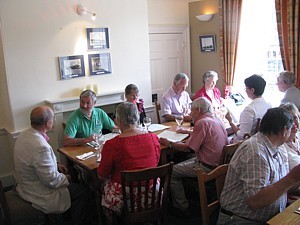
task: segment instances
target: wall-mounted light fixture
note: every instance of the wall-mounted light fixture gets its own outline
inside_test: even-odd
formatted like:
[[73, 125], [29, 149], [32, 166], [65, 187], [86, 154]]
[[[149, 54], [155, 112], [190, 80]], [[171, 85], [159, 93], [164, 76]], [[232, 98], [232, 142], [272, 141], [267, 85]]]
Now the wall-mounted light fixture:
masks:
[[196, 18], [200, 21], [207, 21], [211, 20], [214, 15], [215, 14], [203, 14], [201, 15], [197, 15]]
[[92, 20], [95, 20], [96, 18], [96, 13], [91, 12], [87, 11], [87, 10], [84, 6], [80, 5], [78, 5], [77, 10], [77, 12], [80, 16], [89, 14], [90, 15]]

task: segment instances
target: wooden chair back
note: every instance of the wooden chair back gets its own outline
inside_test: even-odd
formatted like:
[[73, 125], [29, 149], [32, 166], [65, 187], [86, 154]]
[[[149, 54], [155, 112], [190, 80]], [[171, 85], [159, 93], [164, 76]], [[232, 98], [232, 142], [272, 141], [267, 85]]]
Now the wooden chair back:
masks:
[[2, 217], [4, 221], [4, 224], [7, 225], [11, 225], [12, 223], [10, 214], [10, 210], [8, 205], [7, 200], [5, 196], [4, 191], [1, 180], [0, 181], [0, 209], [3, 209], [1, 210], [0, 211], [1, 214], [2, 212]]
[[158, 125], [159, 124], [161, 124], [160, 113], [161, 108], [160, 104], [156, 99], [155, 103], [155, 107], [157, 118]]
[[130, 171], [121, 171], [121, 177], [124, 206], [123, 210], [122, 219], [126, 224], [134, 225], [132, 224], [151, 222], [159, 222], [166, 225], [168, 224], [168, 197], [171, 175], [173, 167], [173, 162], [160, 166], [153, 168], [148, 168], [140, 170]]
[[[214, 213], [218, 213], [218, 212], [220, 205], [219, 199], [224, 185], [226, 175], [228, 168], [228, 164], [224, 164], [219, 166], [212, 171], [208, 173], [207, 173], [200, 168], [197, 171], [198, 182], [200, 203], [202, 219], [202, 225], [210, 225], [211, 223], [211, 215]], [[216, 195], [213, 201], [209, 202], [209, 196], [207, 196], [207, 187], [211, 187], [212, 181], [215, 186], [216, 194], [215, 192]]]
[[222, 153], [220, 158], [219, 165], [228, 164], [229, 164], [230, 161], [235, 152], [241, 144], [243, 142], [236, 142], [238, 143], [229, 144], [224, 146], [223, 149]]
[[[260, 127], [261, 118], [257, 118], [255, 129], [253, 135], [257, 133], [259, 131]], [[243, 140], [249, 139], [252, 135], [249, 133], [245, 133], [247, 134], [244, 134], [243, 138], [245, 139]]]
[[[0, 224], [2, 224], [1, 217], [2, 216], [5, 225], [24, 224], [29, 224], [33, 225], [42, 224], [46, 224], [49, 217], [41, 211], [36, 209], [28, 202], [20, 198], [18, 194], [15, 189], [9, 190], [4, 192], [1, 180], [0, 181]], [[53, 221], [52, 225], [59, 224], [55, 221]]]

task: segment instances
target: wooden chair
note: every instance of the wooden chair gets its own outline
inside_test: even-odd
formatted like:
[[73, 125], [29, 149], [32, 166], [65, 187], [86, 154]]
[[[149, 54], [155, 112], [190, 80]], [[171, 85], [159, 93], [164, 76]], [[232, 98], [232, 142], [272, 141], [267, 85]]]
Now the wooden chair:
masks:
[[[219, 201], [220, 197], [224, 184], [227, 171], [228, 167], [228, 164], [224, 164], [219, 166], [209, 173], [204, 172], [201, 168], [197, 169], [198, 184], [200, 195], [200, 203], [202, 219], [202, 225], [209, 225], [214, 223], [211, 223], [211, 219], [215, 219], [216, 221], [216, 216], [212, 217], [214, 213], [218, 213], [220, 207], [220, 203]], [[211, 189], [211, 184], [212, 180], [214, 182], [216, 193], [215, 192], [216, 195], [213, 201], [208, 201], [209, 197], [207, 195], [207, 188], [210, 187]]]
[[46, 224], [47, 219], [47, 215], [40, 211], [32, 207], [31, 203], [27, 202], [20, 198], [18, 194], [15, 190], [11, 190], [4, 192], [4, 191], [1, 180], [0, 181], [0, 223], [1, 221], [1, 215], [2, 217], [5, 225], [20, 225], [29, 224], [31, 225]]
[[130, 225], [143, 223], [150, 222], [157, 222], [160, 224], [168, 225], [168, 198], [171, 175], [173, 167], [173, 162], [169, 163], [158, 167], [132, 171], [122, 171], [121, 174], [122, 187], [124, 206], [122, 217], [122, 221], [126, 224]]
[[157, 116], [157, 120], [158, 124], [161, 124], [160, 113], [161, 108], [160, 104], [156, 99], [155, 103], [155, 107]]
[[229, 164], [230, 161], [235, 152], [241, 144], [242, 142], [243, 141], [231, 144], [225, 145], [223, 148], [223, 150], [220, 158], [219, 165], [228, 164]]
[[[257, 118], [256, 126], [255, 127], [254, 134], [253, 135], [257, 133], [259, 131], [260, 127], [261, 118]], [[245, 133], [247, 134], [244, 134], [243, 138], [245, 139], [243, 140], [249, 139], [252, 135], [249, 133]]]

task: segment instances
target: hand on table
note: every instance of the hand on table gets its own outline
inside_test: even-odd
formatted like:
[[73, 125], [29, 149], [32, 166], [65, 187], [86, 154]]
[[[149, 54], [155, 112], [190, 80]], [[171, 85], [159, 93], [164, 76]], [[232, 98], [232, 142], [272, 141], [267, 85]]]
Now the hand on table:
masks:
[[160, 144], [167, 146], [169, 146], [170, 142], [170, 141], [165, 138], [160, 138], [159, 141]]
[[182, 128], [184, 127], [181, 128], [177, 130], [176, 129], [176, 133], [189, 134], [190, 134], [194, 131], [193, 130], [192, 128]]

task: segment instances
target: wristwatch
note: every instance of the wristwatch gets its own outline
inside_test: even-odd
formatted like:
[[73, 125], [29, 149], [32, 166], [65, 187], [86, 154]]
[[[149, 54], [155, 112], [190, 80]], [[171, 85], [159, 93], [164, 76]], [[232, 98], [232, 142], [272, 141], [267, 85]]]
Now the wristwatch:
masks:
[[173, 142], [169, 142], [169, 148], [172, 149], [173, 147]]

